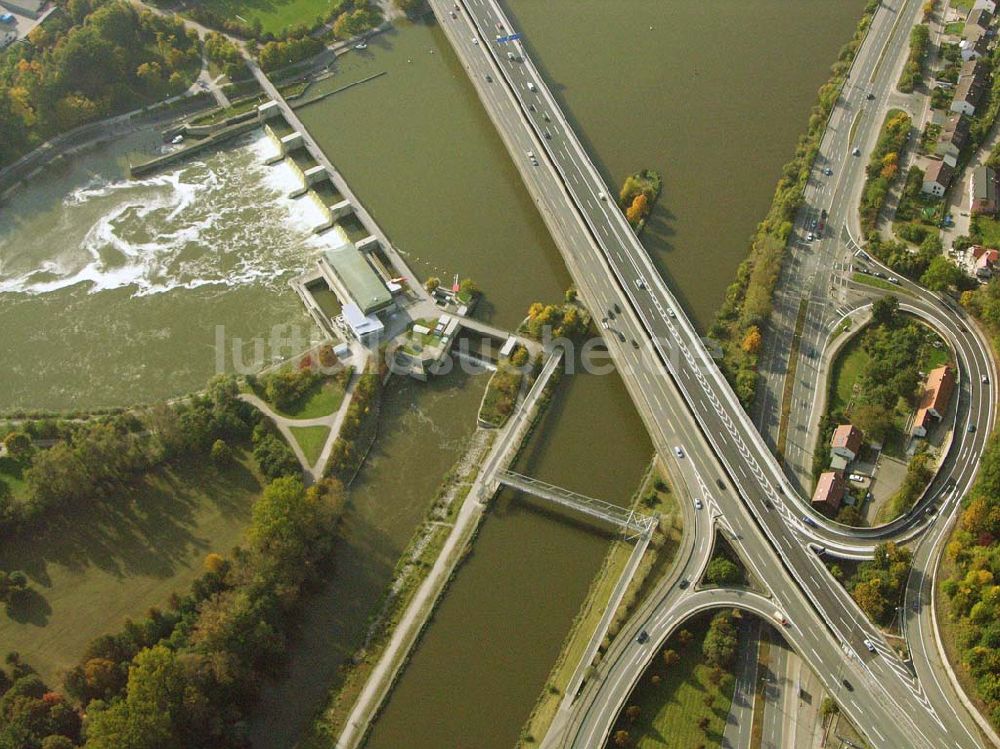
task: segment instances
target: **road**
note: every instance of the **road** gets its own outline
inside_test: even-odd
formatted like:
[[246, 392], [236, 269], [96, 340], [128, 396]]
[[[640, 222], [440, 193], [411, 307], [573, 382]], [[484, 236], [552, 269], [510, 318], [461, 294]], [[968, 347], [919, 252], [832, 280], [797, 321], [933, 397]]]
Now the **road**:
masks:
[[[795, 647], [876, 746], [979, 746], [966, 714], [949, 700], [929, 699], [923, 684], [915, 680], [813, 553], [810, 543], [841, 544], [857, 550], [908, 525], [927, 522], [921, 517], [884, 531], [871, 530], [860, 542], [854, 531], [815, 520], [815, 528], [800, 522], [806, 505], [793, 491], [691, 325], [614, 203], [607, 199], [607, 188], [585, 153], [521, 44], [501, 46], [494, 41], [498, 24], [512, 28], [499, 7], [489, 0], [463, 1], [452, 19], [453, 4], [430, 1], [556, 240], [585, 302], [596, 312], [607, 309], [615, 314], [608, 347], [660, 454], [673, 462], [675, 477], [699, 491], [708, 512], [721, 516], [741, 540], [736, 547], [771, 591], [770, 612], [779, 607], [792, 622], [787, 632]], [[636, 621], [617, 639], [572, 709], [567, 733], [570, 744], [591, 747], [601, 742], [648, 658], [701, 594], [670, 591], [644, 621]], [[646, 645], [637, 646], [626, 634], [644, 626], [652, 637]], [[877, 644], [878, 653], [870, 654], [862, 642], [867, 636]], [[839, 679], [850, 676], [854, 692], [846, 695]]]

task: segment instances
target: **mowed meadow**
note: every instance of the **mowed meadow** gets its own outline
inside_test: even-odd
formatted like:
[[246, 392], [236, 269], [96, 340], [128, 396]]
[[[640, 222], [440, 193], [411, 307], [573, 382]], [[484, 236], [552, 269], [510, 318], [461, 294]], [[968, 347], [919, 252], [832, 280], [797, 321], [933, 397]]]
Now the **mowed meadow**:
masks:
[[240, 451], [231, 465], [221, 468], [204, 459], [188, 458], [164, 464], [135, 480], [110, 501], [92, 502], [48, 520], [45, 529], [6, 539], [0, 551], [0, 569], [25, 571], [30, 581], [31, 595], [25, 603], [0, 615], [0, 651], [17, 651], [53, 688], [60, 684], [64, 671], [76, 664], [93, 638], [119, 630], [127, 617], [141, 618], [151, 606], [165, 606], [172, 593], [186, 594], [193, 580], [202, 574], [205, 556], [212, 552], [226, 554], [239, 543], [249, 522], [252, 505], [265, 484], [247, 451]]

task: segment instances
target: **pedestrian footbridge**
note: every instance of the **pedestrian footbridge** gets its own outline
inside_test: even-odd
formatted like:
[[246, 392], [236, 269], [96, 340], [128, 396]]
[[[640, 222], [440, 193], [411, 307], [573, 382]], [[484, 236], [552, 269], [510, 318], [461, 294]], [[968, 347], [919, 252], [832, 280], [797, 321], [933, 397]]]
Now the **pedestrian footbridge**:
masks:
[[616, 505], [584, 495], [508, 470], [498, 470], [495, 475], [496, 480], [501, 484], [619, 527], [629, 536], [649, 537], [656, 526], [656, 519]]

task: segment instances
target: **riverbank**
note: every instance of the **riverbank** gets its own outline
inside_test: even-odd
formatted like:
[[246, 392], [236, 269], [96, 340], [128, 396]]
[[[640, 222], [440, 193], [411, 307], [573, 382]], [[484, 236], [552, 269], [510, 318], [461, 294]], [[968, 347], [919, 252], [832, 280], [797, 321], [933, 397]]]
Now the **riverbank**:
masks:
[[827, 127], [828, 121], [845, 82], [857, 51], [865, 37], [875, 12], [880, 6], [879, 0], [869, 0], [851, 40], [843, 47], [829, 79], [820, 89], [818, 101], [811, 114], [806, 132], [796, 149], [796, 155], [784, 167], [769, 210], [754, 234], [749, 255], [739, 266], [735, 280], [728, 288], [725, 301], [716, 316], [709, 334], [721, 344], [723, 355], [720, 366], [744, 407], [749, 407], [756, 394], [759, 344], [755, 347], [751, 342], [760, 337], [760, 328], [770, 316], [774, 292], [780, 273], [795, 214], [801, 204], [812, 165]]

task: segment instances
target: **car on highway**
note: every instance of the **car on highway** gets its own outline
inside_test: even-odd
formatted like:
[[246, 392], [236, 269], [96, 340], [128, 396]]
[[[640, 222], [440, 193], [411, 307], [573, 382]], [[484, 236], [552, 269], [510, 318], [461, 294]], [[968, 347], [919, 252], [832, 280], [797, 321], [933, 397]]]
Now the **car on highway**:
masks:
[[694, 501], [694, 506], [696, 510], [700, 510], [703, 509], [703, 504], [701, 499], [699, 498], [695, 498]]
[[647, 642], [650, 638], [649, 634], [646, 630], [642, 630], [637, 637], [636, 640], [639, 644], [643, 644]]
[[537, 87], [535, 85], [532, 81], [528, 81], [527, 83], [527, 87], [529, 91], [535, 92], [537, 91]]
[[982, 384], [988, 384], [989, 382], [989, 378], [987, 375], [983, 375], [981, 379]]
[[827, 166], [824, 170], [824, 174], [827, 176], [832, 176], [833, 172], [832, 168], [828, 167]]
[[898, 278], [893, 276], [891, 276], [887, 279], [890, 283], [898, 285], [900, 283]]
[[641, 290], [645, 288], [645, 283], [643, 279], [641, 278], [636, 278], [635, 281], [636, 288]]
[[773, 617], [783, 626], [788, 626], [789, 622], [783, 613], [779, 610], [774, 610]]
[[[613, 308], [615, 312], [620, 314], [621, 312], [621, 308], [619, 304], [614, 302], [613, 307]], [[605, 195], [602, 192], [601, 195]], [[605, 198], [606, 200], [606, 195]]]
[[851, 682], [846, 679], [843, 679], [842, 682], [843, 686], [849, 691], [853, 691], [853, 687], [851, 683]]
[[875, 95], [873, 93], [869, 92], [866, 96], [866, 99], [869, 100], [873, 100], [875, 99]]
[[719, 489], [724, 491], [726, 490], [726, 486], [724, 482], [720, 479], [716, 479], [716, 483]]
[[533, 165], [538, 166], [537, 158], [533, 151], [530, 150], [525, 153]]
[[808, 526], [813, 527], [817, 527], [817, 522], [808, 516], [803, 516], [802, 521]]
[[598, 196], [601, 201], [606, 202], [607, 200], [607, 196], [604, 192], [600, 192], [599, 191]]
[[972, 433], [976, 432], [976, 425], [974, 424], [969, 424], [967, 430], [968, 433]]
[[676, 314], [672, 308], [668, 308], [667, 310], [668, 314], [671, 318], [676, 318]]
[[606, 330], [609, 329], [609, 323], [607, 318], [602, 318], [601, 320], [601, 324], [602, 328]]
[[477, 45], [479, 44], [479, 42], [478, 38], [474, 37], [472, 37], [471, 42], [472, 40], [472, 44]]
[[870, 652], [875, 653], [876, 649], [875, 644], [869, 639], [865, 638], [863, 641], [865, 646]]
[[677, 458], [684, 458], [685, 453], [681, 446], [675, 446], [674, 449], [674, 453]]
[[681, 580], [678, 587], [683, 590], [688, 588], [690, 585], [690, 581], [686, 578]]
[[856, 147], [852, 150], [852, 155], [855, 156], [860, 156], [861, 154], [860, 148]]
[[450, 15], [452, 19], [455, 19], [457, 17], [454, 11], [450, 11]]
[[633, 348], [638, 349], [640, 346], [636, 339], [631, 339], [631, 344]]
[[937, 511], [937, 507], [934, 505], [930, 505], [925, 511], [927, 515], [933, 516]]
[[516, 59], [514, 53], [508, 50], [507, 55], [508, 60], [512, 62], [516, 61]]
[[493, 80], [490, 74], [486, 73], [484, 77], [487, 82], [492, 82]]
[[615, 313], [613, 308], [609, 308], [611, 309], [608, 309], [608, 313], [607, 317], [610, 319], [614, 319], [615, 317]]

